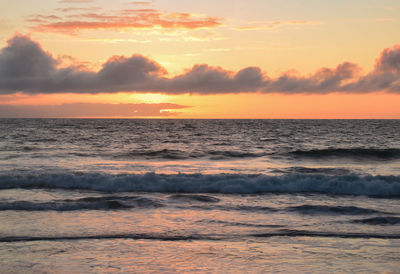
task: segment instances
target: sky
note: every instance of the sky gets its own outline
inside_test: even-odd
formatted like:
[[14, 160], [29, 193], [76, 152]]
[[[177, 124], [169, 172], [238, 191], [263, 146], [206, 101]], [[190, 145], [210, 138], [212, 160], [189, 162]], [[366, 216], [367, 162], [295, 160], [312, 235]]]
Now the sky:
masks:
[[135, 1], [129, 0], [0, 0], [0, 117], [23, 117], [208, 118], [400, 118], [400, 0], [256, 0], [240, 1], [204, 0], [200, 1], [172, 0]]

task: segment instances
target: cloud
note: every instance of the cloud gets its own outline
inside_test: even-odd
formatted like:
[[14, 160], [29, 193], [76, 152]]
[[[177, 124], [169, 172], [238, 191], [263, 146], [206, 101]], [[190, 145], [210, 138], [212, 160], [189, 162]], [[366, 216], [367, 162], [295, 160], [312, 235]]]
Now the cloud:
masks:
[[62, 3], [68, 3], [66, 4], [72, 3], [76, 4], [83, 3], [90, 3], [94, 1], [92, 0], [60, 0], [57, 2]]
[[18, 90], [27, 93], [50, 93], [69, 92], [86, 93], [113, 92], [117, 90], [130, 90], [133, 86], [136, 89], [145, 90], [146, 84], [151, 81], [160, 79], [161, 75], [166, 73], [165, 70], [153, 61], [139, 55], [134, 55], [129, 58], [121, 57], [114, 57], [109, 59], [97, 73], [84, 70], [77, 66], [72, 66], [65, 68], [57, 68], [58, 62], [48, 53], [43, 50], [39, 44], [34, 42], [29, 37], [18, 35], [8, 41], [8, 46], [2, 49], [0, 53], [0, 93], [12, 93]]
[[254, 22], [249, 25], [235, 28], [235, 30], [243, 31], [250, 30], [266, 30], [275, 28], [283, 26], [298, 25], [316, 25], [321, 24], [323, 23], [319, 21], [299, 20], [292, 20], [288, 21], [282, 21], [262, 22]]
[[125, 4], [134, 5], [153, 5], [153, 2], [151, 1], [134, 1], [132, 2], [127, 3]]
[[248, 67], [235, 72], [225, 70], [220, 67], [213, 67], [206, 64], [196, 65], [181, 74], [174, 77], [168, 77], [168, 73], [161, 65], [146, 57], [139, 55], [134, 55], [130, 57], [114, 56], [104, 63], [99, 71], [88, 71], [84, 66], [74, 65], [61, 67], [59, 62], [49, 53], [43, 50], [40, 45], [26, 36], [17, 35], [8, 41], [8, 45], [0, 51], [0, 94], [10, 94], [21, 92], [26, 94], [53, 93], [104, 93], [127, 92], [155, 92], [169, 94], [214, 94], [254, 92], [296, 94], [294, 93], [325, 94], [334, 92], [351, 93], [361, 93], [381, 91], [396, 93], [400, 93], [400, 45], [385, 49], [376, 61], [375, 69], [366, 75], [361, 75], [361, 70], [358, 65], [347, 62], [340, 64], [335, 68], [323, 68], [311, 75], [301, 76], [288, 72], [276, 78], [270, 78], [257, 67]]
[[360, 78], [357, 82], [348, 84], [343, 88], [350, 91], [359, 92], [372, 92], [377, 90], [381, 90], [394, 93], [400, 93], [400, 45], [396, 45], [391, 48], [387, 48], [383, 50], [380, 56], [376, 61], [374, 70], [365, 76]]
[[312, 75], [308, 76], [300, 76], [300, 77], [286, 73], [275, 79], [266, 81], [263, 91], [267, 92], [296, 93], [317, 93], [321, 94], [333, 92], [347, 91], [343, 89], [346, 82], [355, 79], [361, 70], [356, 64], [345, 62], [333, 69], [329, 68], [323, 68]]
[[212, 67], [205, 65], [195, 65], [192, 69], [188, 70], [183, 74], [170, 79], [162, 79], [165, 81], [160, 81], [160, 86], [155, 88], [168, 93], [190, 93], [205, 94], [228, 93], [249, 92], [256, 91], [264, 84], [264, 76], [260, 69], [255, 67], [249, 67], [241, 70], [236, 73], [224, 70], [219, 67]]
[[12, 105], [0, 105], [0, 117], [5, 118], [22, 118], [31, 117], [40, 118], [79, 117], [138, 117], [159, 116], [161, 117], [178, 115], [180, 113], [173, 110], [188, 108], [186, 106], [168, 103], [143, 104], [111, 104], [89, 103], [72, 103], [74, 104], [51, 105], [37, 105], [39, 106], [25, 105], [20, 106]]
[[379, 59], [377, 60], [376, 65], [376, 71], [382, 73], [388, 72], [395, 73], [400, 71], [400, 45], [396, 46], [391, 49], [388, 48], [383, 50]]
[[38, 32], [53, 32], [67, 34], [75, 34], [83, 30], [110, 29], [114, 29], [118, 30], [125, 29], [149, 29], [153, 28], [172, 29], [198, 29], [215, 27], [221, 25], [221, 19], [215, 17], [194, 15], [187, 13], [168, 13], [155, 9], [149, 8], [127, 9], [120, 10], [107, 14], [96, 11], [96, 7], [90, 8], [79, 8], [69, 7], [71, 8], [58, 9], [58, 11], [65, 12], [74, 12], [73, 14], [55, 15], [43, 15], [39, 14], [31, 16], [26, 22], [35, 23], [31, 30]]
[[376, 18], [376, 21], [381, 22], [392, 22], [395, 20], [392, 18]]
[[[73, 12], [88, 12], [99, 11], [102, 9], [99, 7], [94, 6], [92, 7], [73, 7], [59, 8], [55, 9], [55, 11], [60, 12], [66, 13]], [[47, 16], [45, 15], [31, 15], [31, 17], [43, 16]], [[62, 20], [62, 17], [60, 17], [56, 20]], [[53, 16], [51, 15], [46, 15], [49, 16]]]
[[10, 27], [9, 23], [5, 20], [0, 19], [0, 30], [9, 30], [10, 28]]
[[60, 20], [61, 18], [61, 17], [54, 15], [36, 15], [34, 16], [30, 16], [29, 19], [25, 20], [28, 22], [35, 23], [44, 23], [50, 20]]

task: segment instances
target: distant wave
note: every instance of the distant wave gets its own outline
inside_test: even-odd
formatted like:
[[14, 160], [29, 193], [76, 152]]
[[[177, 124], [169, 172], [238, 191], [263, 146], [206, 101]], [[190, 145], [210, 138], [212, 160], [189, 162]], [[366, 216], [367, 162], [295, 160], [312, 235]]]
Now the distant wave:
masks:
[[392, 215], [393, 213], [376, 210], [367, 208], [363, 208], [354, 206], [337, 206], [315, 205], [305, 205], [286, 207], [279, 208], [275, 207], [258, 206], [240, 205], [212, 205], [202, 204], [200, 205], [192, 205], [193, 208], [204, 210], [210, 210], [237, 211], [262, 212], [270, 213], [279, 212], [289, 212], [307, 215], [362, 215], [381, 214], [385, 214]]
[[354, 206], [336, 206], [314, 205], [302, 205], [300, 206], [288, 207], [287, 210], [297, 212], [303, 214], [315, 214], [322, 215], [320, 214], [332, 215], [336, 214], [345, 215], [366, 215], [364, 214], [388, 213], [380, 211], [366, 208], [362, 208]]
[[292, 167], [280, 169], [275, 169], [274, 172], [277, 173], [282, 173], [286, 174], [295, 173], [319, 174], [332, 175], [348, 175], [352, 173], [349, 169], [341, 168], [314, 168], [299, 166], [294, 166], [296, 167]]
[[100, 202], [94, 203], [86, 203], [82, 202], [78, 203], [49, 202], [41, 203], [36, 203], [25, 201], [21, 201], [9, 203], [0, 203], [0, 211], [6, 210], [29, 211], [64, 211], [87, 210], [96, 210], [117, 209], [130, 208], [130, 206], [124, 204], [118, 201], [111, 200], [109, 201]]
[[269, 238], [274, 237], [318, 237], [341, 238], [351, 238], [366, 239], [370, 238], [387, 239], [400, 239], [400, 234], [360, 233], [338, 232], [325, 232], [300, 230], [280, 229], [267, 232], [267, 233], [248, 234], [236, 235], [206, 235], [208, 234], [182, 235], [156, 234], [117, 234], [95, 235], [56, 236], [18, 236], [0, 237], [0, 242], [20, 242], [43, 241], [68, 241], [91, 240], [127, 239], [134, 240], [141, 240], [174, 241], [212, 240], [222, 240], [247, 237]]
[[217, 151], [211, 150], [213, 151], [208, 151], [207, 154], [212, 155], [211, 159], [215, 159], [234, 158], [250, 158], [261, 157], [267, 155], [264, 153], [254, 153], [246, 151], [245, 152], [237, 151]]
[[395, 225], [400, 224], [400, 217], [372, 217], [374, 218], [369, 218], [357, 220], [352, 221], [355, 223], [359, 223], [371, 225]]
[[150, 173], [144, 174], [123, 174], [87, 173], [52, 173], [50, 174], [14, 174], [0, 175], [0, 189], [27, 188], [76, 189], [82, 189], [109, 192], [152, 192], [175, 193], [222, 193], [235, 194], [286, 193], [319, 193], [331, 195], [360, 195], [380, 197], [400, 198], [400, 176], [361, 176], [355, 175], [333, 176], [318, 174], [290, 174], [279, 176], [272, 176], [257, 174], [218, 174], [214, 175], [192, 174], [177, 174], [171, 175]]
[[[243, 212], [241, 211], [256, 212], [275, 212], [279, 211], [279, 209], [270, 207], [262, 206], [258, 206], [238, 205], [215, 205], [199, 204], [197, 205], [191, 205], [191, 208], [194, 208], [202, 210], [213, 210], [232, 211], [236, 211]], [[179, 206], [179, 208], [188, 208], [184, 206], [183, 206]]]
[[325, 149], [300, 150], [291, 151], [290, 154], [299, 157], [318, 158], [331, 157], [349, 158], [368, 159], [400, 159], [400, 149], [394, 148], [381, 149], [369, 148], [329, 148]]
[[236, 222], [232, 222], [220, 220], [211, 220], [203, 219], [205, 220], [200, 220], [196, 222], [198, 223], [215, 224], [219, 224], [227, 226], [238, 226], [249, 227], [268, 228], [280, 228], [285, 227], [285, 225], [267, 224], [258, 224], [250, 223]]
[[365, 239], [369, 238], [390, 239], [400, 239], [400, 234], [389, 234], [367, 233], [360, 233], [338, 232], [327, 232], [311, 231], [299, 230], [283, 229], [276, 232], [272, 232], [256, 234], [253, 234], [250, 236], [266, 238], [271, 237], [318, 237], [341, 238], [358, 238]]
[[161, 207], [162, 204], [147, 198], [141, 197], [120, 197], [107, 196], [103, 197], [89, 197], [73, 200], [59, 200], [48, 202], [34, 202], [26, 201], [4, 202], [0, 202], [0, 211], [8, 210], [27, 211], [65, 211], [88, 210], [117, 210], [141, 207], [139, 208]]
[[0, 237], [0, 242], [18, 242], [25, 241], [29, 242], [34, 241], [67, 241], [90, 240], [96, 240], [119, 239], [146, 240], [174, 241], [197, 240], [207, 239], [211, 240], [214, 238], [208, 237], [203, 237], [192, 235], [187, 236], [173, 235], [163, 235], [141, 234], [112, 234], [108, 235], [88, 235], [66, 236], [22, 236], [20, 237], [16, 236], [4, 237]]
[[135, 158], [156, 159], [179, 160], [189, 159], [206, 158], [216, 160], [220, 160], [232, 158], [250, 158], [261, 157], [267, 155], [264, 153], [256, 153], [245, 151], [244, 152], [231, 150], [226, 150], [192, 151], [187, 151], [172, 149], [161, 149], [159, 150], [135, 150], [118, 154], [111, 155], [115, 158]]
[[215, 197], [204, 195], [199, 195], [181, 194], [174, 194], [176, 195], [172, 195], [168, 198], [175, 200], [186, 201], [190, 202], [194, 201], [197, 202], [216, 203], [220, 201], [221, 200]]
[[176, 160], [190, 158], [190, 155], [183, 151], [178, 150], [166, 149], [163, 149], [159, 150], [135, 150], [124, 153], [112, 155], [116, 158], [148, 158], [165, 159]]
[[[267, 156], [275, 157], [280, 156], [282, 152], [260, 151], [246, 151], [224, 150], [185, 151], [177, 149], [161, 149], [157, 150], [135, 150], [118, 154], [113, 154], [112, 157], [117, 158], [131, 159], [134, 158], [156, 159], [179, 160], [205, 158], [213, 160], [218, 160], [244, 158], [257, 158]], [[400, 159], [400, 149], [394, 148], [381, 149], [375, 148], [327, 148], [325, 149], [297, 150], [288, 152], [288, 154], [296, 157], [309, 158], [324, 158], [331, 157], [373, 160], [391, 160]], [[284, 152], [283, 155], [287, 155]]]

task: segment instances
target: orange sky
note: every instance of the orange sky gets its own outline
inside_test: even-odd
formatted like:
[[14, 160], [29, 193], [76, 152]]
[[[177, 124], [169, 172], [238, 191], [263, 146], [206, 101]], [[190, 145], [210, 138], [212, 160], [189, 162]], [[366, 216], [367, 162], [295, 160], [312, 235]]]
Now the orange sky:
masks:
[[[31, 117], [44, 116], [45, 107], [52, 108], [51, 116], [63, 107], [62, 116], [81, 117], [80, 112], [72, 113], [77, 105], [93, 109], [94, 117], [103, 117], [105, 108], [115, 108], [115, 104], [128, 108], [135, 108], [130, 116], [123, 112], [116, 117], [217, 118], [400, 118], [400, 58], [399, 23], [400, 2], [391, 0], [370, 1], [354, 0], [345, 2], [310, 0], [264, 1], [260, 0], [234, 1], [227, 8], [226, 1], [202, 1], [196, 4], [181, 0], [135, 1], [111, 1], [99, 0], [77, 1], [66, 0], [60, 1], [42, 0], [40, 4], [16, 0], [10, 3], [0, 3], [0, 47], [4, 49], [0, 53], [0, 117], [8, 117], [14, 115]], [[39, 47], [30, 57], [19, 58], [35, 45]], [[27, 37], [18, 42], [13, 38]], [[35, 72], [29, 71], [30, 65]]]

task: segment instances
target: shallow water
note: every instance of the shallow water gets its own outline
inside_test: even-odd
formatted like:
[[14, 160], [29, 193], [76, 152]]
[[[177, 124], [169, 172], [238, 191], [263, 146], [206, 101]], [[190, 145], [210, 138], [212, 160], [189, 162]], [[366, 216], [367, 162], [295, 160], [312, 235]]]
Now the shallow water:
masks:
[[400, 120], [85, 120], [63, 119], [0, 119], [0, 272], [11, 273], [55, 272], [59, 273], [146, 272], [271, 272], [399, 272], [400, 222]]

